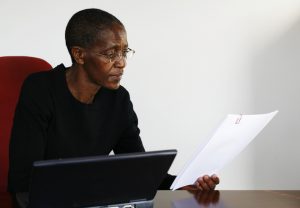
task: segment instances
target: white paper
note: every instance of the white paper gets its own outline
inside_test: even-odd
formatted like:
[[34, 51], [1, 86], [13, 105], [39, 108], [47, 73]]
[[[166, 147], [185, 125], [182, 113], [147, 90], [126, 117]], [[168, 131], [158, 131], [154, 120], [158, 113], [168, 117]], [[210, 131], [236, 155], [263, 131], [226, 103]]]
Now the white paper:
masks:
[[223, 168], [226, 164], [232, 160], [250, 143], [278, 112], [278, 110], [267, 114], [249, 115], [228, 115], [212, 135], [207, 144], [201, 146], [194, 155], [195, 155], [191, 161], [185, 165], [183, 170], [178, 175], [171, 186], [171, 189], [174, 190], [184, 186], [193, 184], [199, 176], [215, 174]]

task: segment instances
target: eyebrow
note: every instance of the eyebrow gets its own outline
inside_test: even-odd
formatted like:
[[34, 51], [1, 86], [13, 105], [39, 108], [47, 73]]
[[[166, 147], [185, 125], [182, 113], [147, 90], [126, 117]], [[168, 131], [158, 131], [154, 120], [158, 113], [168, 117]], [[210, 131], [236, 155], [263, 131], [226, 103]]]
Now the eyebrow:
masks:
[[[119, 45], [114, 45], [110, 47], [109, 47], [103, 50], [105, 51], [113, 49], [119, 49], [120, 48]], [[124, 44], [124, 48], [128, 49], [126, 48], [128, 48], [128, 44], [126, 44], [125, 46]]]

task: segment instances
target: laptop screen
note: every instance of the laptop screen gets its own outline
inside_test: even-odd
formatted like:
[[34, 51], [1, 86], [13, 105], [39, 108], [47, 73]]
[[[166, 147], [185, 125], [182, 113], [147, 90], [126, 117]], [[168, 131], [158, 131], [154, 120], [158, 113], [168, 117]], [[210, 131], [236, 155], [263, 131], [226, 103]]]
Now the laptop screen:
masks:
[[166, 175], [176, 155], [177, 150], [165, 150], [161, 151], [157, 151], [137, 153], [122, 154], [106, 156], [99, 156], [76, 158], [52, 160], [34, 162], [29, 195], [29, 203], [30, 207], [77, 207], [100, 206], [111, 205], [115, 204], [148, 201], [153, 199], [160, 184]]

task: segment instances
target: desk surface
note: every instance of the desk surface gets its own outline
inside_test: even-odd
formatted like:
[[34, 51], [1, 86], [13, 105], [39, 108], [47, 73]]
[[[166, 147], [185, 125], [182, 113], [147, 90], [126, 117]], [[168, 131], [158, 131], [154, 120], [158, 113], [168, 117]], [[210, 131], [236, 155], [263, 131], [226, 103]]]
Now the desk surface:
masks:
[[[300, 208], [300, 191], [220, 191], [206, 192], [190, 193], [186, 191], [158, 191], [154, 200], [154, 208], [199, 208], [203, 207], [210, 208], [276, 208]], [[14, 207], [10, 196], [6, 193], [0, 193], [0, 208], [12, 208]]]
[[195, 193], [193, 194], [186, 191], [177, 191], [173, 192], [169, 191], [159, 191], [155, 198], [155, 205], [154, 207], [179, 208], [187, 207], [192, 208], [206, 207], [211, 208], [277, 208], [300, 208], [300, 191], [224, 191], [202, 192]]

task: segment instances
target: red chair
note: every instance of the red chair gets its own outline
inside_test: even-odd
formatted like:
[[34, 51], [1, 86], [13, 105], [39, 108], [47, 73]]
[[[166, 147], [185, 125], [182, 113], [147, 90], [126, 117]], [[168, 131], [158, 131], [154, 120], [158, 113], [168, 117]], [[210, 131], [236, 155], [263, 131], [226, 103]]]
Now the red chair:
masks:
[[0, 192], [6, 192], [7, 186], [8, 162], [8, 158], [9, 142], [12, 125], [16, 104], [18, 100], [20, 89], [25, 78], [30, 74], [34, 72], [43, 71], [48, 70], [52, 68], [50, 64], [43, 60], [38, 58], [33, 57], [19, 56], [8, 56], [4, 57], [0, 57], [0, 122]]

